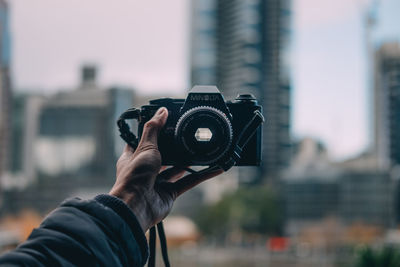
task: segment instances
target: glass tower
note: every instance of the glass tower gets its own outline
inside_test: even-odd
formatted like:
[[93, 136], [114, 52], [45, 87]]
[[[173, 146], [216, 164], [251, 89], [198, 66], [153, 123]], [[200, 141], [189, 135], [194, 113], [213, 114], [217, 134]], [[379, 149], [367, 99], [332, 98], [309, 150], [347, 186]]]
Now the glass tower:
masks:
[[290, 25], [290, 0], [209, 0], [205, 1], [193, 1], [192, 8], [191, 68], [191, 85], [202, 84], [216, 84], [228, 100], [241, 93], [250, 93], [256, 96], [264, 108], [264, 114], [266, 118], [263, 135], [263, 165], [259, 168], [248, 168], [243, 170], [240, 176], [242, 181], [257, 183], [264, 180], [272, 182], [278, 178], [281, 171], [288, 165], [290, 158], [290, 100], [291, 88], [289, 80], [289, 49]]

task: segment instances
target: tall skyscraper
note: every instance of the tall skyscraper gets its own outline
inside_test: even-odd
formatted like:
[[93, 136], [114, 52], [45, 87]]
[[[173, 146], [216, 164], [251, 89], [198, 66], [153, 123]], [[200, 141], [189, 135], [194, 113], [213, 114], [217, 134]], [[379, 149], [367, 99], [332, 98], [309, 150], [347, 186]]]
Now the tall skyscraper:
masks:
[[5, 171], [9, 169], [10, 164], [9, 159], [11, 158], [10, 153], [10, 142], [11, 134], [10, 136], [11, 128], [11, 103], [12, 103], [10, 79], [10, 48], [9, 17], [9, 12], [7, 2], [4, 0], [0, 0], [0, 178], [4, 173]]
[[375, 154], [379, 168], [388, 168], [400, 164], [400, 43], [385, 43], [375, 52], [375, 70], [374, 101], [375, 106], [374, 115], [374, 132]]
[[240, 93], [251, 93], [255, 95], [264, 108], [264, 113], [267, 122], [264, 127], [263, 138], [263, 163], [261, 167], [256, 169], [254, 173], [250, 174], [250, 170], [246, 170], [246, 175], [241, 175], [242, 179], [246, 177], [252, 182], [258, 182], [265, 178], [271, 181], [278, 178], [280, 172], [288, 165], [290, 158], [290, 93], [291, 89], [289, 79], [289, 52], [288, 45], [290, 33], [290, 0], [207, 0], [205, 1], [192, 1], [191, 73], [191, 85], [202, 84], [216, 84], [228, 100]]

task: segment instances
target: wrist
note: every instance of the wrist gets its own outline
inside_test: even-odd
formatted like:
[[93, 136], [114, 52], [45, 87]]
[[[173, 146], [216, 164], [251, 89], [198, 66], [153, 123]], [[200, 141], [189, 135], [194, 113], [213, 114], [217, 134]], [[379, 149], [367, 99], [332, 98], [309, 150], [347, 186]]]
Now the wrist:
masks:
[[118, 198], [122, 200], [130, 209], [134, 214], [142, 229], [144, 233], [145, 232], [152, 226], [152, 222], [151, 217], [149, 214], [147, 204], [145, 200], [138, 197], [139, 194], [129, 193], [118, 192], [118, 191], [112, 189], [109, 194]]

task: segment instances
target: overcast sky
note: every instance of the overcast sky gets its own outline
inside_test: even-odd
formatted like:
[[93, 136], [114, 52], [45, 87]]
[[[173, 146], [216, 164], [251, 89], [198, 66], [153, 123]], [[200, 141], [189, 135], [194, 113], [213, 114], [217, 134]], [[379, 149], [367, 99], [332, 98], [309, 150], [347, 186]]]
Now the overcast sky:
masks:
[[[100, 68], [100, 81], [104, 86], [115, 84], [132, 86], [142, 93], [156, 93], [181, 94], [187, 89], [189, 74], [189, 1], [181, 0], [140, 0], [11, 0], [13, 45], [13, 74], [15, 87], [19, 90], [43, 90], [49, 92], [76, 86], [79, 80], [78, 67], [85, 62], [98, 64]], [[311, 136], [322, 140], [335, 158], [345, 158], [363, 151], [368, 144], [368, 106], [367, 78], [363, 15], [367, 0], [293, 0], [293, 132], [296, 137]], [[380, 39], [400, 39], [399, 26], [400, 0], [382, 0], [379, 11], [380, 25], [376, 35]]]
[[186, 86], [188, 78], [187, 70], [188, 16], [188, 1], [182, 0], [165, 1], [157, 0], [136, 1], [128, 0], [12, 0], [12, 21], [14, 44], [14, 75], [16, 87], [22, 89], [28, 89], [35, 88], [45, 90], [57, 90], [61, 87], [73, 87], [78, 83], [79, 79], [78, 67], [84, 62], [91, 62], [100, 65], [100, 82], [105, 85], [116, 84], [132, 85], [139, 90], [145, 92], [157, 90], [168, 90], [174, 92], [181, 92]]

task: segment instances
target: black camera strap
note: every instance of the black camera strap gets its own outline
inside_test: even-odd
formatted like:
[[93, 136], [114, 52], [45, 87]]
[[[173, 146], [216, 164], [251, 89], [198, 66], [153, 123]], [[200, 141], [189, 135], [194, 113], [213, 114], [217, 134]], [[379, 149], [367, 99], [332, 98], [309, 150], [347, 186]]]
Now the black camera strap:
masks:
[[[239, 135], [233, 148], [233, 154], [229, 159], [212, 165], [199, 171], [195, 171], [189, 168], [185, 168], [185, 170], [191, 173], [202, 174], [208, 173], [220, 169], [227, 171], [232, 167], [240, 160], [243, 149], [264, 121], [264, 118], [260, 111], [256, 110], [252, 118]], [[165, 233], [162, 221], [150, 229], [149, 238], [149, 245], [150, 253], [148, 263], [148, 267], [155, 267], [156, 245], [156, 227], [158, 232], [163, 260], [166, 267], [170, 267], [170, 265], [168, 257], [167, 244]], [[133, 148], [136, 149], [138, 145], [138, 139], [130, 130], [129, 125], [124, 121], [128, 119], [135, 119], [139, 121], [140, 117], [140, 109], [132, 108], [124, 112], [117, 121], [117, 124], [119, 128], [121, 138], [129, 145]]]
[[125, 120], [131, 119], [135, 119], [139, 121], [140, 117], [140, 109], [134, 108], [130, 108], [120, 115], [120, 116], [117, 121], [118, 129], [119, 127], [120, 136], [124, 141], [134, 149], [136, 149], [138, 145], [138, 138], [130, 131], [130, 127], [129, 126], [126, 122]]
[[155, 226], [154, 226], [150, 229], [149, 238], [149, 247], [150, 253], [148, 263], [148, 267], [153, 267], [155, 266], [156, 246], [156, 232], [158, 232], [160, 243], [162, 256], [164, 263], [165, 267], [170, 267], [170, 264], [168, 256], [166, 237], [162, 221]]
[[241, 159], [241, 156], [244, 148], [256, 132], [259, 127], [263, 124], [265, 120], [263, 115], [262, 114], [259, 110], [255, 110], [252, 118], [243, 129], [239, 135], [233, 148], [233, 153], [231, 157], [232, 158], [230, 158], [224, 162], [220, 163], [221, 168], [225, 171], [229, 170], [232, 167]]

